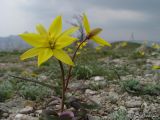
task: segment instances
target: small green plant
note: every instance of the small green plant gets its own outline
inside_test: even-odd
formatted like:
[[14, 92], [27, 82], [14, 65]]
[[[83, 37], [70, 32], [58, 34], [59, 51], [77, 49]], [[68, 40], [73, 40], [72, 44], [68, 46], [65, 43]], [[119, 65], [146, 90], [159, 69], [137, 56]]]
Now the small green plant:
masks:
[[89, 66], [83, 65], [77, 65], [73, 71], [73, 75], [77, 77], [77, 79], [87, 79], [91, 77], [93, 72], [91, 68]]
[[22, 85], [19, 91], [20, 95], [24, 97], [26, 99], [30, 100], [34, 100], [38, 101], [43, 99], [51, 95], [51, 90], [45, 87], [39, 85], [27, 84], [29, 85], [25, 84], [23, 85]]
[[107, 72], [107, 69], [103, 66], [102, 65], [100, 62], [96, 62], [96, 60], [94, 63], [90, 63], [93, 65], [91, 66], [93, 73], [92, 71], [92, 76], [106, 76]]
[[128, 57], [131, 59], [146, 58], [146, 54], [143, 53], [145, 52], [136, 52], [138, 51], [134, 52]]
[[160, 84], [154, 84], [156, 85], [152, 84], [147, 84], [149, 85], [145, 85], [143, 89], [143, 93], [145, 94], [154, 95], [160, 95]]
[[119, 110], [115, 112], [111, 115], [113, 119], [114, 120], [128, 120], [127, 114], [126, 110], [120, 109]]
[[11, 98], [14, 93], [12, 84], [8, 81], [3, 81], [0, 85], [0, 102], [3, 102], [8, 99]]
[[142, 95], [148, 94], [149, 95], [160, 95], [160, 84], [148, 84], [150, 83], [146, 84], [142, 84], [137, 80], [128, 80], [126, 81], [121, 84], [123, 89], [130, 93]]
[[137, 90], [136, 91], [140, 90], [139, 91], [141, 90], [140, 86], [140, 82], [137, 80], [128, 80], [124, 82], [123, 83], [122, 85], [124, 89], [129, 91], [129, 90], [133, 91]]

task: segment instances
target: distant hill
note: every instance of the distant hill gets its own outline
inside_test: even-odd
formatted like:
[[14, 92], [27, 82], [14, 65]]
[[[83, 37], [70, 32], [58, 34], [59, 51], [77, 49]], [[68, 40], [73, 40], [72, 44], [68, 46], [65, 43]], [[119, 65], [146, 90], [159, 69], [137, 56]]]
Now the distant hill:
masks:
[[[148, 40], [146, 41], [148, 46], [151, 46], [153, 44], [151, 43], [156, 43], [160, 44], [160, 40], [154, 40], [156, 41]], [[131, 41], [128, 42], [130, 42], [143, 44], [144, 42], [144, 40], [135, 40]]]
[[0, 51], [7, 51], [16, 50], [20, 50], [25, 49], [29, 47], [29, 45], [28, 45], [18, 36], [12, 36], [14, 35], [7, 37], [0, 37]]
[[[112, 44], [112, 47], [110, 48], [111, 50], [117, 48], [117, 44], [119, 47], [118, 48], [119, 53], [120, 51], [123, 52], [121, 51], [127, 52], [131, 52], [135, 50], [141, 46], [143, 44], [134, 42], [128, 41], [118, 41], [110, 43]], [[123, 47], [120, 47], [119, 45], [123, 42], [127, 42], [127, 46]]]
[[[23, 41], [20, 37], [15, 35], [10, 35], [12, 36], [4, 37], [0, 37], [0, 51], [7, 51], [18, 50], [22, 50], [27, 48], [30, 47], [30, 46]], [[145, 40], [135, 40], [131, 41], [129, 41], [127, 42], [131, 43], [129, 42], [134, 43], [136, 44], [131, 44], [130, 47], [135, 45], [139, 45], [145, 42], [143, 41]], [[151, 46], [152, 43], [155, 42], [160, 44], [160, 40], [156, 40], [158, 41], [149, 41], [147, 42], [148, 46]], [[110, 43], [115, 44], [119, 42], [121, 41], [113, 41]]]
[[141, 46], [141, 43], [129, 41], [116, 41], [111, 43], [113, 47], [123, 42], [127, 42], [127, 46], [125, 47], [136, 48]]
[[[131, 40], [133, 41], [129, 40], [127, 41], [126, 39], [125, 41], [123, 40], [119, 41], [110, 42], [112, 43], [112, 46], [114, 46], [122, 42], [128, 42], [128, 46], [125, 48], [132, 48], [130, 49], [134, 48], [132, 49], [137, 48], [143, 44], [144, 44], [145, 41], [143, 40]], [[153, 43], [155, 43], [160, 44], [160, 40], [150, 41], [152, 40], [147, 40], [146, 43], [147, 47], [151, 47]]]

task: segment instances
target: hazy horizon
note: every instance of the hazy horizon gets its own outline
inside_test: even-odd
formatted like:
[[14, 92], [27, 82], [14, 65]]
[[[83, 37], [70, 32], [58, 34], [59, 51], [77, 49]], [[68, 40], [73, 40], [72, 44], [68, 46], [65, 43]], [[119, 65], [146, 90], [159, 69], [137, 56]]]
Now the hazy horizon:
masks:
[[160, 36], [159, 34], [160, 30], [160, 12], [159, 14], [160, 9], [159, 4], [160, 6], [160, 1], [156, 0], [136, 0], [132, 1], [128, 0], [99, 0], [101, 1], [93, 0], [84, 1], [80, 0], [69, 0], [71, 1], [63, 0], [58, 0], [60, 1], [52, 0], [1, 0], [0, 9], [1, 16], [0, 23], [0, 36], [5, 37], [11, 35], [16, 35], [22, 33], [26, 31], [33, 32], [35, 31], [35, 26], [40, 23], [45, 25], [47, 28], [54, 18], [58, 15], [62, 15], [64, 19], [63, 20], [64, 29], [70, 26], [66, 23], [71, 20], [74, 15], [80, 14], [84, 12], [87, 14], [92, 28], [99, 27], [103, 28], [103, 31], [101, 35], [103, 38], [109, 41], [118, 40], [129, 40], [134, 32], [134, 39], [143, 40], [159, 40]]

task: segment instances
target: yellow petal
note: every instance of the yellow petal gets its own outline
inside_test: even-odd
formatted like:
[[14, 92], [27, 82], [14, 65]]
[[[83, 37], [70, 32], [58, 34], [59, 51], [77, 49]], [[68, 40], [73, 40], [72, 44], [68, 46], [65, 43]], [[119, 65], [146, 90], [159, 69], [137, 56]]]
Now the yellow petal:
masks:
[[21, 55], [20, 58], [22, 60], [36, 56], [37, 56], [40, 50], [40, 48], [32, 48], [30, 49]]
[[43, 26], [44, 25], [38, 24], [36, 27], [36, 28], [39, 34], [40, 33], [42, 35], [47, 35], [47, 31], [46, 30]]
[[23, 34], [18, 35], [26, 42], [30, 45], [34, 47], [37, 47], [48, 46], [47, 43], [48, 43], [46, 38], [43, 36], [38, 34], [30, 33], [27, 33]]
[[55, 48], [60, 49], [64, 48], [64, 47], [68, 46], [77, 40], [77, 38], [75, 38], [68, 36], [63, 36], [58, 39], [57, 40], [55, 46]]
[[90, 25], [87, 17], [84, 13], [83, 15], [83, 24], [86, 31], [88, 34], [90, 31]]
[[92, 40], [101, 45], [111, 46], [111, 44], [98, 36], [95, 36], [91, 39], [94, 39]]
[[70, 35], [77, 31], [79, 28], [80, 27], [73, 27], [71, 28], [70, 28], [66, 30], [61, 34], [63, 35]]
[[42, 48], [40, 53], [39, 51], [38, 60], [38, 66], [39, 66], [43, 63], [47, 61], [49, 58], [53, 56], [53, 53], [51, 49], [49, 48], [43, 48]]
[[52, 37], [56, 37], [57, 36], [61, 33], [62, 29], [62, 18], [63, 17], [59, 16], [57, 17], [56, 17], [54, 21], [52, 23], [49, 29], [49, 33]]
[[65, 63], [65, 64], [72, 65], [73, 67], [74, 64], [68, 54], [66, 54], [63, 50], [59, 49], [55, 49], [54, 51], [53, 49], [53, 56], [54, 56], [59, 60]]

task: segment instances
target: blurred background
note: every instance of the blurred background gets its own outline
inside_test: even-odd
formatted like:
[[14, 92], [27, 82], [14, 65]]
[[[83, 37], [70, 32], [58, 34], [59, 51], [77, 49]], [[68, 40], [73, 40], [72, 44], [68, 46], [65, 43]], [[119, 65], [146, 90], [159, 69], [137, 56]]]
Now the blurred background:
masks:
[[92, 28], [97, 27], [103, 28], [103, 32], [101, 34], [102, 37], [108, 41], [112, 42], [115, 41], [129, 41], [142, 42], [145, 40], [149, 41], [149, 43], [155, 42], [159, 42], [160, 22], [160, 12], [159, 14], [160, 9], [159, 4], [160, 6], [160, 1], [158, 0], [98, 0], [100, 1], [94, 0], [36, 0], [1, 0], [0, 9], [0, 50], [5, 50], [20, 49], [28, 47], [17, 35], [24, 32], [35, 32], [35, 26], [40, 23], [48, 27], [54, 18], [58, 15], [62, 15], [64, 19], [63, 18], [64, 29], [70, 26], [69, 22], [73, 21], [73, 16], [81, 14], [85, 12], [89, 19]]

